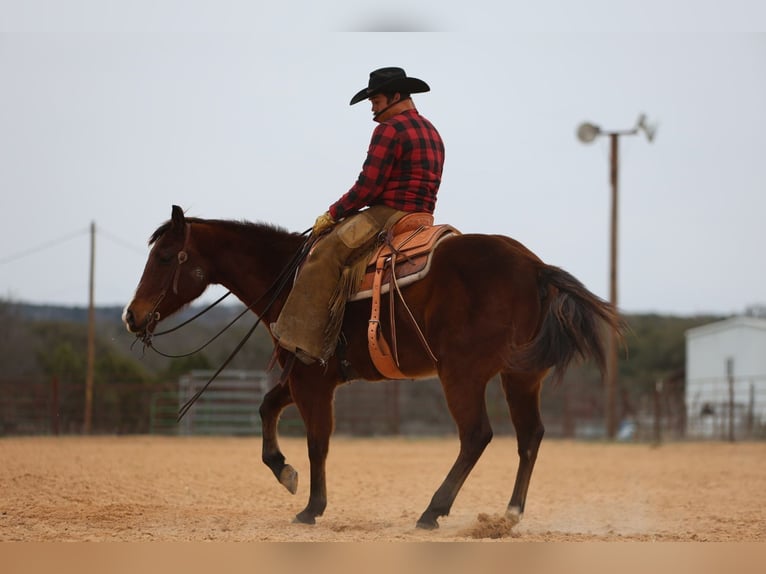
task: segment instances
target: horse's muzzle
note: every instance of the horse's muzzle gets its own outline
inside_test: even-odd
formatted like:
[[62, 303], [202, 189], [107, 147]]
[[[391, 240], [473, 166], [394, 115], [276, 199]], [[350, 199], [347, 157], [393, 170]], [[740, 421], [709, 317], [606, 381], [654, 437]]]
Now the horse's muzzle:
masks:
[[158, 312], [148, 313], [142, 315], [136, 314], [133, 310], [132, 306], [128, 305], [125, 309], [122, 316], [123, 322], [129, 332], [139, 336], [153, 332], [154, 326], [160, 321], [160, 315]]
[[138, 334], [142, 328], [137, 324], [132, 310], [127, 306], [123, 313], [122, 319], [127, 329], [131, 333]]

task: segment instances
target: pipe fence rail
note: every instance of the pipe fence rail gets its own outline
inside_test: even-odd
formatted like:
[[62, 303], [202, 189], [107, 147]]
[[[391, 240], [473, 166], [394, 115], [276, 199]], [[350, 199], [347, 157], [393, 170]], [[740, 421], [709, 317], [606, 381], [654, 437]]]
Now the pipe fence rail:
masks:
[[[276, 383], [274, 374], [257, 371], [224, 371], [180, 422], [176, 421], [180, 406], [194, 394], [211, 373], [197, 370], [176, 380], [160, 383], [98, 382], [93, 391], [92, 434], [232, 435], [255, 436], [261, 433], [258, 410], [264, 394]], [[626, 400], [619, 416], [616, 440], [656, 443], [677, 440], [766, 440], [766, 376], [749, 377], [690, 380], [685, 383], [643, 385], [652, 390]], [[415, 381], [359, 382], [339, 386], [335, 399], [336, 434], [355, 436], [419, 436], [452, 434], [456, 431], [438, 379]], [[0, 379], [0, 436], [83, 434], [85, 385], [53, 377]], [[602, 386], [574, 379], [557, 386], [543, 388], [543, 417], [547, 437], [602, 441], [607, 436], [603, 410]], [[507, 403], [497, 380], [487, 387], [487, 412], [496, 435], [513, 434]], [[304, 427], [296, 408], [290, 405], [280, 419], [280, 433], [302, 435]]]
[[766, 375], [695, 378], [687, 380], [686, 396], [687, 415], [688, 419], [687, 432], [690, 438], [706, 439], [737, 440], [755, 440], [766, 439]]

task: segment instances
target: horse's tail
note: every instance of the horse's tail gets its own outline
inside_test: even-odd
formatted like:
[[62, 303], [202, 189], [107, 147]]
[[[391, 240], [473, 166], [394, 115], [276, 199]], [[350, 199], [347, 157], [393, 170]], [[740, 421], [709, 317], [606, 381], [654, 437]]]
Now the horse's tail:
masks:
[[544, 313], [538, 333], [529, 343], [520, 349], [513, 362], [528, 368], [540, 369], [555, 368], [555, 380], [560, 381], [571, 361], [577, 356], [583, 359], [593, 359], [604, 374], [606, 367], [605, 335], [616, 333], [621, 340], [626, 325], [614, 307], [591, 292], [571, 274], [557, 267], [545, 265], [539, 269], [538, 282], [543, 299], [542, 304]]

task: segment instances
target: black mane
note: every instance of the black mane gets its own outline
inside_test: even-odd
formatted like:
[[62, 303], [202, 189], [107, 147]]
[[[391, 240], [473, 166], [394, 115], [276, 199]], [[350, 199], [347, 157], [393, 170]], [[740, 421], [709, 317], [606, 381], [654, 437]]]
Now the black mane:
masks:
[[[297, 235], [297, 233], [291, 232], [280, 226], [271, 223], [261, 222], [252, 222], [245, 220], [232, 220], [206, 219], [194, 217], [186, 217], [186, 222], [192, 224], [202, 224], [226, 227], [236, 227], [241, 229], [246, 233], [256, 233], [272, 237], [274, 236]], [[159, 226], [150, 236], [148, 243], [151, 246], [170, 229], [173, 221], [169, 220]]]

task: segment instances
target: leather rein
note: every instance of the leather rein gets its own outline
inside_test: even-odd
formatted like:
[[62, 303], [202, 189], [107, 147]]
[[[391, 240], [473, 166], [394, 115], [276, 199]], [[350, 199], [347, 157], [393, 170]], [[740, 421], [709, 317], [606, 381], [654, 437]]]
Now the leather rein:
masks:
[[[177, 421], [181, 420], [191, 407], [236, 355], [241, 349], [260, 323], [263, 315], [270, 309], [293, 276], [309, 252], [315, 238], [309, 235], [311, 229], [307, 229], [301, 235], [306, 237], [296, 252], [274, 281], [259, 298], [244, 307], [242, 312], [238, 315], [209, 340], [197, 349], [188, 353], [177, 355], [163, 353], [154, 347], [152, 341], [153, 337], [164, 335], [174, 332], [198, 318], [213, 308], [232, 293], [229, 291], [197, 314], [176, 326], [158, 333], [149, 332], [148, 327], [162, 318], [156, 310], [168, 292], [167, 288], [160, 293], [150, 314], [150, 321], [144, 333], [137, 335], [136, 340], [141, 340], [144, 348], [149, 347], [156, 353], [167, 358], [182, 358], [190, 356], [200, 351], [209, 345], [231, 327], [257, 304], [273, 291], [272, 297], [267, 303], [265, 309], [235, 348], [203, 387], [188, 400], [179, 411]], [[188, 248], [191, 232], [191, 223], [186, 223], [184, 242], [182, 249], [176, 254], [177, 266], [169, 282], [174, 294], [178, 294], [178, 283], [180, 275], [181, 267], [188, 259]]]

